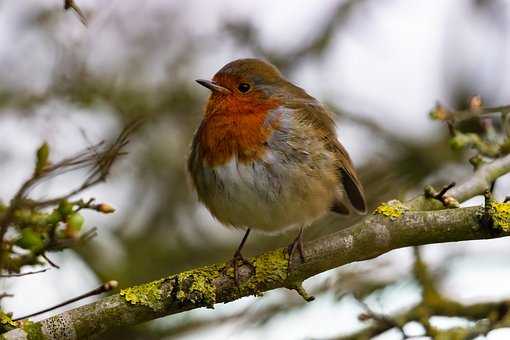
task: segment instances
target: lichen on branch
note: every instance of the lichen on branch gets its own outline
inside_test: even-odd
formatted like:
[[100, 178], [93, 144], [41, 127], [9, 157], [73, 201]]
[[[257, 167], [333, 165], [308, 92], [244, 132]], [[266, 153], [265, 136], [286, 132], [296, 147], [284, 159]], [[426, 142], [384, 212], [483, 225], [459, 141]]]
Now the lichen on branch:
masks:
[[404, 214], [405, 210], [406, 211], [410, 209], [407, 207], [401, 202], [397, 200], [392, 200], [390, 201], [381, 203], [374, 211], [374, 214], [378, 215], [382, 215], [390, 218], [391, 219], [396, 219], [400, 217]]
[[185, 306], [213, 308], [215, 303], [228, 301], [235, 296], [262, 295], [268, 285], [279, 284], [287, 279], [288, 261], [288, 252], [282, 248], [251, 259], [254, 271], [246, 270], [238, 287], [235, 287], [235, 291], [221, 289], [224, 282], [235, 280], [232, 266], [228, 263], [217, 264], [194, 269], [177, 274], [155, 281], [121, 290], [120, 296], [132, 305], [142, 305], [150, 308], [156, 312], [162, 311], [170, 306]]
[[491, 216], [494, 228], [500, 229], [505, 232], [510, 232], [510, 203], [506, 202], [501, 202], [491, 201], [489, 206], [490, 216]]

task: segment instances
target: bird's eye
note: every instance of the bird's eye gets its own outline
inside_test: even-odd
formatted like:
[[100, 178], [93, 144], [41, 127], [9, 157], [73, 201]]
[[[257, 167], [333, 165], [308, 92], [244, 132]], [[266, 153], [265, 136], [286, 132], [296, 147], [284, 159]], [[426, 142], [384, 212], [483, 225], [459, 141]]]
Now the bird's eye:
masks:
[[238, 90], [243, 93], [244, 93], [248, 92], [251, 88], [251, 86], [247, 83], [241, 83], [240, 85], [239, 83]]

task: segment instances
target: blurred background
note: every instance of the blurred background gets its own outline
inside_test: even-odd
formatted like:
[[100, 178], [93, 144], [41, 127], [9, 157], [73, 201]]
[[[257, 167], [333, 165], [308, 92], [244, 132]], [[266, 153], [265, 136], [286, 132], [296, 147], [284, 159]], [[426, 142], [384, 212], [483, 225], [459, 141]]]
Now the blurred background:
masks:
[[[487, 106], [510, 104], [509, 2], [494, 0], [421, 1], [417, 0], [299, 1], [260, 1], [76, 0], [89, 21], [86, 28], [72, 11], [63, 12], [61, 0], [0, 0], [0, 200], [7, 201], [33, 170], [34, 152], [43, 141], [50, 143], [54, 160], [72, 154], [98, 141], [114, 137], [124, 124], [139, 116], [148, 117], [142, 128], [131, 138], [130, 153], [115, 166], [108, 181], [82, 194], [112, 204], [118, 211], [113, 215], [85, 214], [88, 227], [98, 227], [98, 236], [85, 246], [53, 255], [52, 260], [62, 267], [38, 275], [1, 280], [1, 289], [16, 296], [1, 300], [2, 308], [19, 317], [80, 294], [111, 278], [125, 287], [191, 268], [229, 259], [243, 234], [220, 226], [196, 200], [187, 182], [184, 164], [194, 129], [198, 126], [209, 91], [193, 82], [198, 78], [209, 78], [228, 61], [243, 57], [261, 57], [275, 63], [289, 79], [335, 110], [339, 137], [350, 153], [366, 187], [371, 210], [380, 202], [393, 198], [405, 199], [422, 192], [424, 184], [442, 185], [465, 178], [473, 172], [466, 160], [470, 154], [450, 151], [446, 126], [429, 119], [428, 113], [437, 101], [451, 108], [465, 109], [469, 97], [480, 94]], [[306, 304], [294, 291], [276, 290], [258, 298], [247, 298], [209, 310], [195, 310], [107, 334], [102, 339], [335, 339], [365, 326], [357, 317], [364, 309], [351, 293], [355, 290], [373, 310], [390, 315], [417, 302], [421, 294], [412, 274], [413, 250], [401, 248], [374, 260], [351, 264], [322, 274], [305, 282], [305, 287], [318, 298], [315, 302]], [[507, 239], [426, 246], [421, 250], [444, 293], [463, 302], [500, 300], [510, 297], [510, 268], [506, 260], [510, 254]], [[290, 243], [293, 233], [276, 237], [253, 234], [244, 250], [247, 256]], [[316, 238], [353, 223], [360, 217], [327, 217], [306, 230], [305, 239]], [[43, 184], [34, 194], [42, 198], [63, 190], [83, 175], [77, 172]], [[433, 323], [442, 328], [468, 323], [460, 318], [438, 318]], [[501, 177], [494, 192], [500, 200], [508, 194], [510, 180]], [[510, 331], [501, 330], [490, 333], [488, 339], [509, 339]], [[400, 339], [402, 334], [391, 330], [378, 339]], [[408, 334], [422, 334], [419, 324], [407, 325]], [[480, 204], [479, 198], [465, 204]]]

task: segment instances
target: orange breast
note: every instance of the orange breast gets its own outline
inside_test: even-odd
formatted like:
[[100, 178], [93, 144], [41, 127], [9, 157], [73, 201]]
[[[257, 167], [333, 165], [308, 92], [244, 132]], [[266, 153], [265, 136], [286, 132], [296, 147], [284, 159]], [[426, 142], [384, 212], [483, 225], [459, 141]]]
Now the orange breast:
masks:
[[268, 100], [255, 102], [248, 100], [241, 100], [234, 98], [224, 98], [216, 99], [211, 97], [206, 109], [206, 114], [197, 135], [200, 148], [200, 156], [210, 166], [222, 165], [228, 162], [232, 157], [236, 156], [240, 162], [245, 163], [262, 157], [266, 151], [267, 141], [278, 122], [274, 120], [266, 124], [266, 118], [270, 110], [275, 109], [280, 104], [275, 100]]

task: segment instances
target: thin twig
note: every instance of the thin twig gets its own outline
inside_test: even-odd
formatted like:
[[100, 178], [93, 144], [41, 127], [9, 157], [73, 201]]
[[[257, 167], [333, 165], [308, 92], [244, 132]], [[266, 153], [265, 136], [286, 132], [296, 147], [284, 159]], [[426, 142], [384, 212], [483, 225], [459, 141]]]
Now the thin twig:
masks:
[[365, 314], [360, 314], [360, 320], [363, 321], [367, 319], [371, 319], [384, 325], [389, 326], [389, 328], [395, 328], [400, 331], [400, 332], [404, 338], [408, 338], [402, 326], [398, 322], [387, 316], [376, 312], [371, 309], [366, 302], [361, 299], [357, 299], [358, 301], [365, 311]]
[[442, 199], [444, 195], [445, 195], [447, 191], [454, 187], [456, 184], [455, 182], [451, 182], [451, 183], [443, 187], [440, 191], [435, 198], [438, 199]]
[[44, 269], [22, 273], [4, 274], [0, 274], [0, 278], [1, 278], [20, 277], [30, 275], [41, 273], [45, 272], [51, 268], [44, 268]]
[[[112, 143], [108, 144], [101, 142], [86, 149], [80, 152], [75, 155], [52, 164], [48, 163], [42, 168], [36, 168], [30, 178], [23, 183], [18, 191], [14, 196], [0, 220], [0, 244], [4, 243], [4, 237], [8, 228], [13, 221], [15, 213], [18, 209], [25, 208], [41, 208], [57, 204], [101, 182], [105, 181], [115, 160], [119, 157], [126, 154], [123, 150], [129, 141], [128, 137], [139, 127], [143, 120], [138, 118], [126, 126]], [[27, 199], [27, 197], [33, 188], [42, 181], [62, 174], [71, 171], [79, 170], [84, 168], [90, 168], [89, 174], [85, 180], [76, 188], [61, 196], [39, 201]], [[97, 209], [104, 208], [102, 212], [112, 212], [113, 208], [106, 206], [98, 206]], [[4, 256], [0, 256], [0, 268], [3, 268], [3, 264]]]
[[61, 303], [45, 309], [25, 316], [14, 319], [12, 320], [16, 321], [25, 319], [42, 314], [47, 312], [58, 308], [72, 303], [81, 300], [85, 298], [107, 292], [114, 289], [118, 286], [118, 282], [114, 280], [111, 280], [92, 290], [88, 292], [68, 300]]
[[60, 266], [59, 266], [51, 260], [49, 258], [47, 255], [48, 254], [43, 253], [41, 256], [46, 260], [48, 264], [50, 264], [53, 268], [60, 269]]
[[477, 117], [487, 117], [492, 116], [495, 114], [505, 114], [510, 113], [510, 105], [501, 106], [493, 107], [474, 107], [467, 110], [463, 110], [451, 111], [446, 108], [442, 105], [438, 103], [432, 113], [433, 117], [440, 120], [454, 122], [458, 122]]
[[75, 0], [64, 0], [64, 9], [66, 10], [71, 9], [77, 14], [80, 19], [80, 20], [84, 26], [87, 26], [88, 24], [87, 20], [85, 16], [81, 10], [78, 6], [74, 1]]

